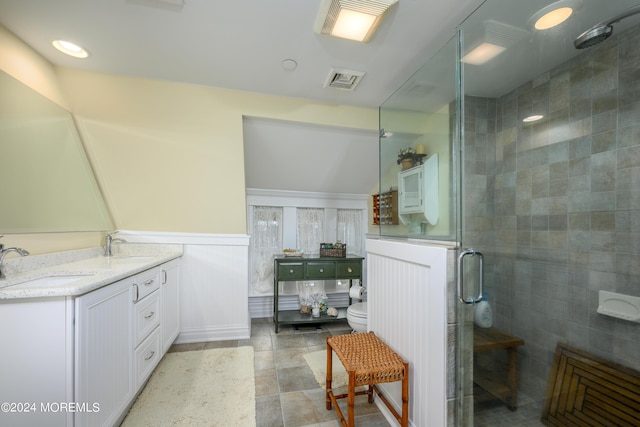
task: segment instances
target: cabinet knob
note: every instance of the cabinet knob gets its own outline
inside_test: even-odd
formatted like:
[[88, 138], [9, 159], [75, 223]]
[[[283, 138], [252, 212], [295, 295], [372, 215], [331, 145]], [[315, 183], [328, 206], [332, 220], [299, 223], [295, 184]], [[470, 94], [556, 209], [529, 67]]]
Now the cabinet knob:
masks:
[[350, 267], [346, 270], [350, 273], [354, 272], [353, 271], [351, 267]]
[[290, 269], [289, 272], [291, 274], [293, 274], [294, 270], [292, 269]]
[[323, 273], [324, 271], [325, 270], [321, 268], [319, 271], [321, 272], [319, 273]]

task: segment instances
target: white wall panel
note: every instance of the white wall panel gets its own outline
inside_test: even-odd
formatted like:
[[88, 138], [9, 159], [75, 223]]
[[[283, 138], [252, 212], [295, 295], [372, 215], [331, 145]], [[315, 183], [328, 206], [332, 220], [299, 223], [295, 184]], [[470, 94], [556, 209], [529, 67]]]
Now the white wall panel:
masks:
[[[367, 239], [368, 296], [368, 329], [373, 331], [408, 362], [410, 366], [409, 398], [410, 424], [417, 426], [447, 426], [446, 396], [447, 356], [447, 253], [450, 247], [403, 241]], [[400, 383], [386, 383], [381, 387], [397, 409], [401, 407], [401, 392]], [[384, 405], [379, 405], [384, 412]]]
[[248, 302], [248, 253], [249, 237], [245, 235], [226, 235], [179, 233], [164, 233], [121, 231], [118, 235], [129, 242], [182, 244], [184, 249], [180, 269], [180, 316], [181, 328], [176, 343], [181, 343], [235, 339], [248, 339], [250, 335], [250, 320]]

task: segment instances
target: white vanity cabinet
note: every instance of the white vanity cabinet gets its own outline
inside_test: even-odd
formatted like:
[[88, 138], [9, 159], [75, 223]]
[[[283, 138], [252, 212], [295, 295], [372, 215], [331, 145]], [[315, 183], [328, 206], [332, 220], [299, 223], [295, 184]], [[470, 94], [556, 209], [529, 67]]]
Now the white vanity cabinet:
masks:
[[76, 298], [76, 320], [75, 325], [77, 342], [76, 347], [75, 376], [75, 400], [91, 405], [95, 403], [99, 405], [99, 412], [76, 412], [75, 426], [95, 426], [114, 425], [122, 413], [128, 406], [134, 395], [132, 348], [133, 332], [131, 317], [131, 311], [134, 279], [128, 278]]
[[179, 334], [180, 325], [179, 306], [179, 272], [180, 264], [178, 259], [164, 263], [162, 267], [163, 279], [161, 289], [162, 318], [161, 325], [162, 353], [166, 353]]
[[65, 297], [57, 298], [31, 298], [18, 301], [0, 300], [0, 334], [2, 345], [0, 352], [0, 403], [4, 405], [0, 414], [0, 425], [17, 427], [48, 426], [54, 427], [73, 426], [73, 414], [66, 411], [59, 411], [59, 402], [73, 402], [73, 299]]
[[20, 426], [89, 427], [119, 425], [139, 392], [179, 332], [178, 291], [179, 257], [167, 262], [77, 296], [39, 297], [0, 299], [0, 338], [3, 348], [0, 352], [0, 403], [7, 402], [12, 405], [0, 411], [0, 426]]
[[133, 309], [133, 319], [135, 335], [134, 340], [134, 377], [136, 390], [142, 387], [161, 358], [160, 337], [160, 328], [162, 312], [161, 305], [161, 268], [156, 268], [140, 274], [136, 278], [133, 285], [134, 296]]

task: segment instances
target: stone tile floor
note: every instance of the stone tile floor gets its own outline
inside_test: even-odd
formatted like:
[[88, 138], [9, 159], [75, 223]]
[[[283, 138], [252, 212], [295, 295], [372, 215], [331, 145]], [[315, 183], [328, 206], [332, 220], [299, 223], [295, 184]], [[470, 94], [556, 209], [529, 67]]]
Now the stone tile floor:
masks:
[[[256, 427], [341, 427], [335, 409], [327, 410], [325, 406], [325, 390], [321, 388], [303, 357], [304, 353], [326, 350], [326, 336], [337, 335], [352, 332], [346, 321], [319, 325], [301, 325], [297, 326], [281, 325], [276, 335], [272, 319], [252, 319], [251, 339], [173, 345], [169, 352], [198, 350], [214, 348], [252, 345], [255, 353]], [[368, 404], [366, 396], [357, 396], [355, 409], [356, 425], [371, 427], [386, 427], [390, 425], [375, 404]], [[340, 399], [339, 404], [346, 415], [346, 399]], [[343, 391], [337, 388], [337, 393], [346, 393], [346, 387]]]
[[[320, 387], [303, 357], [305, 353], [326, 349], [326, 337], [330, 335], [338, 335], [352, 332], [346, 321], [314, 326], [301, 325], [297, 327], [282, 325], [276, 335], [272, 319], [252, 319], [251, 338], [248, 340], [235, 340], [172, 345], [169, 352], [200, 350], [214, 348], [252, 345], [254, 349], [255, 359], [256, 427], [341, 427], [335, 410], [326, 410], [324, 389]], [[476, 406], [476, 416], [474, 426], [479, 427], [531, 427], [540, 425], [540, 405], [523, 405], [514, 412], [509, 411], [503, 404], [495, 403]], [[390, 425], [375, 404], [368, 404], [366, 396], [357, 396], [355, 409], [356, 425], [370, 427], [386, 427]], [[340, 405], [346, 415], [346, 399], [341, 399]], [[344, 393], [344, 391], [338, 389], [336, 393]]]

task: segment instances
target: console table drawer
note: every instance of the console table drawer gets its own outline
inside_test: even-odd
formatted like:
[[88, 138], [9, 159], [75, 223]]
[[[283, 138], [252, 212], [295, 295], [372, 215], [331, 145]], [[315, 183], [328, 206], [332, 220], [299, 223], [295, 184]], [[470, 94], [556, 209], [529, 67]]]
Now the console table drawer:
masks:
[[337, 264], [338, 273], [337, 274], [337, 278], [360, 278], [362, 271], [362, 262], [356, 262], [350, 263], [341, 262]]
[[304, 264], [300, 263], [278, 263], [277, 278], [279, 281], [302, 280], [304, 279]]
[[323, 279], [325, 278], [330, 279], [335, 278], [335, 263], [331, 262], [323, 262], [311, 263], [311, 262], [307, 264], [307, 268], [306, 277], [312, 279]]

